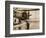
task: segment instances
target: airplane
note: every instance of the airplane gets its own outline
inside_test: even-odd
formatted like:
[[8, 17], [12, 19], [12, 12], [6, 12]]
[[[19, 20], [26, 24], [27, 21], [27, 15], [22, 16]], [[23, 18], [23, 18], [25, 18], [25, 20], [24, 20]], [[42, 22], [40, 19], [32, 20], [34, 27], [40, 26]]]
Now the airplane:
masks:
[[[19, 21], [23, 20], [23, 21], [30, 18], [29, 17], [29, 16], [33, 16], [29, 14], [29, 11], [36, 11], [41, 9], [25, 9], [21, 10], [19, 9], [16, 11], [25, 11], [22, 13], [22, 17], [19, 17]], [[28, 21], [26, 21], [27, 25], [27, 29], [29, 29], [29, 25]], [[28, 15], [27, 16], [26, 11], [28, 11]], [[18, 18], [17, 15], [16, 17]]]

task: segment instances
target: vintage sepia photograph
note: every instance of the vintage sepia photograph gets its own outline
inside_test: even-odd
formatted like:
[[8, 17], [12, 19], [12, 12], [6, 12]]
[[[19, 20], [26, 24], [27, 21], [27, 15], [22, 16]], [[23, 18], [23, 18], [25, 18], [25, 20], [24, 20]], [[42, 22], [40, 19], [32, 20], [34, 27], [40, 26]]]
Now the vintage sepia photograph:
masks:
[[40, 25], [40, 11], [39, 13], [40, 9], [38, 8], [33, 8], [35, 9], [31, 8], [25, 8], [13, 7], [13, 30], [28, 30], [35, 29], [39, 29], [40, 28], [39, 23]]
[[27, 36], [32, 35], [30, 36], [35, 35], [43, 35], [45, 33], [44, 30], [44, 20], [45, 22], [44, 17], [44, 9], [45, 11], [44, 7], [44, 3], [31, 2], [27, 2], [13, 1], [6, 1], [5, 4], [5, 18], [6, 16], [5, 21], [5, 35], [6, 37], [10, 37], [23, 36]]
[[29, 5], [17, 5], [13, 4], [15, 5], [11, 4], [10, 7], [10, 26], [11, 32], [10, 30], [11, 34], [16, 34], [20, 33], [18, 34], [23, 33], [35, 33], [42, 32], [42, 6], [37, 6], [33, 5], [27, 6]]

